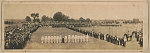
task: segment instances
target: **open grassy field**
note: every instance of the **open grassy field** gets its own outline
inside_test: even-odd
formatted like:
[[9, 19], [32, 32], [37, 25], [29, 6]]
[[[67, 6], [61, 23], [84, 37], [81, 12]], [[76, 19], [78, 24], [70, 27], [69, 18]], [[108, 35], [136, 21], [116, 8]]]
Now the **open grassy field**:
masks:
[[[31, 39], [27, 44], [25, 48], [26, 49], [60, 49], [69, 50], [70, 48], [70, 50], [74, 49], [72, 50], [81, 49], [85, 50], [89, 49], [92, 50], [90, 49], [97, 50], [142, 50], [142, 46], [141, 48], [138, 43], [137, 43], [135, 39], [134, 39], [131, 41], [127, 43], [126, 42], [126, 47], [125, 47], [118, 45], [113, 44], [104, 40], [100, 40], [92, 37], [89, 37], [89, 42], [77, 43], [41, 43], [41, 39], [39, 39], [43, 36], [56, 36], [60, 35], [64, 36], [71, 35], [83, 35], [82, 33], [76, 32], [72, 30], [65, 28], [60, 28], [44, 27], [40, 27], [37, 31], [33, 33]], [[128, 29], [132, 28], [134, 30], [133, 28], [136, 28], [134, 27], [132, 27], [124, 25], [125, 26], [119, 27], [102, 27], [98, 26], [92, 27], [85, 27], [81, 29], [92, 30], [96, 32], [100, 32], [105, 33], [103, 34], [109, 33], [113, 35], [116, 35], [122, 37], [123, 33], [125, 33], [127, 31], [127, 27]]]

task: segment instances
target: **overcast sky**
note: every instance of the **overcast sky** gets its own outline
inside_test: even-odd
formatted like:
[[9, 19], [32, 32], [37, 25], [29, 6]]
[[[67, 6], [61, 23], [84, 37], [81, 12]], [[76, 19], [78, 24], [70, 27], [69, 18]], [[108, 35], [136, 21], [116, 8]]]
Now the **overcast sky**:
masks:
[[44, 15], [46, 15], [50, 17], [53, 17], [54, 14], [59, 11], [65, 14], [66, 15], [67, 15], [71, 18], [77, 19], [81, 17], [86, 18], [95, 19], [93, 20], [104, 19], [125, 19], [140, 18], [140, 19], [146, 17], [146, 15], [145, 15], [147, 11], [146, 10], [147, 7], [145, 2], [91, 2], [85, 3], [87, 2], [83, 2], [77, 3], [79, 2], [67, 3], [59, 3], [55, 2], [53, 3], [49, 3], [43, 4], [45, 3], [37, 4], [30, 4], [32, 3], [28, 4], [4, 4], [4, 13], [3, 11], [4, 15], [3, 18], [6, 19], [25, 19], [26, 16], [30, 16], [31, 13], [38, 13], [40, 14], [40, 18]]

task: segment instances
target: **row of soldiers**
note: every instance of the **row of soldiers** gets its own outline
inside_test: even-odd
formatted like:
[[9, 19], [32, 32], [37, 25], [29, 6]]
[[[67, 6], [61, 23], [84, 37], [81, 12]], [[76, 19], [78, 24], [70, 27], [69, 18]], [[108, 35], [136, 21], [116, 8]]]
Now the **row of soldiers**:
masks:
[[138, 31], [133, 31], [132, 34], [128, 34], [129, 32], [129, 30], [127, 34], [126, 32], [123, 37], [119, 38], [116, 36], [112, 36], [108, 34], [106, 34], [106, 36], [103, 35], [105, 34], [101, 33], [96, 33], [92, 31], [88, 31], [78, 28], [77, 28], [73, 26], [67, 26], [66, 28], [79, 32], [84, 34], [88, 34], [88, 35], [98, 39], [104, 40], [104, 38], [105, 36], [107, 38], [105, 40], [112, 43], [119, 45], [121, 45], [125, 47], [127, 41], [131, 41], [133, 37], [131, 36], [135, 36], [135, 37], [137, 41], [137, 43], [138, 41], [141, 47], [143, 46], [143, 35], [142, 31], [136, 32]]
[[106, 34], [106, 41], [109, 42], [113, 43], [114, 44], [121, 45], [125, 47], [126, 43], [127, 42], [123, 39], [125, 38], [119, 38], [116, 36], [112, 36], [108, 34]]
[[62, 37], [61, 35], [59, 36], [42, 36], [41, 39], [41, 43], [75, 43], [88, 42], [88, 38], [89, 39], [88, 35], [69, 35]]
[[[131, 41], [133, 37], [134, 35], [137, 42], [138, 42], [141, 47], [143, 47], [143, 32], [141, 31], [137, 32], [139, 31], [133, 31], [132, 34], [130, 34], [125, 33], [124, 35], [125, 41]], [[127, 32], [129, 33], [129, 31]]]
[[61, 43], [62, 41], [62, 37], [60, 36], [42, 36], [41, 39], [41, 43]]
[[[102, 40], [105, 40], [112, 43], [119, 45], [121, 45], [125, 47], [126, 43], [127, 42], [123, 39], [125, 38], [119, 38], [116, 36], [114, 37], [108, 34], [106, 34], [106, 36], [104, 34], [99, 32], [100, 33], [96, 33], [92, 31], [87, 31], [79, 28], [71, 27], [66, 27], [68, 28], [75, 31], [85, 34], [87, 34], [92, 37]], [[106, 37], [106, 39], [104, 38]]]
[[143, 46], [143, 35], [142, 31], [136, 32], [135, 30], [134, 32], [136, 40], [140, 45], [142, 48]]
[[88, 31], [78, 28], [72, 27], [74, 26], [70, 27], [69, 26], [65, 28], [67, 28], [73, 30], [77, 32], [79, 32], [83, 34], [91, 36], [98, 39], [104, 40], [104, 34], [102, 33], [96, 33], [92, 31]]
[[[31, 32], [37, 29], [39, 27], [31, 26], [33, 27], [25, 26], [29, 28], [25, 28], [21, 26], [20, 28], [17, 24], [16, 26], [9, 26], [5, 27], [4, 39], [5, 41], [5, 49], [23, 49], [25, 46], [27, 41], [29, 41], [31, 37]], [[11, 28], [11, 29], [10, 30], [10, 28]]]

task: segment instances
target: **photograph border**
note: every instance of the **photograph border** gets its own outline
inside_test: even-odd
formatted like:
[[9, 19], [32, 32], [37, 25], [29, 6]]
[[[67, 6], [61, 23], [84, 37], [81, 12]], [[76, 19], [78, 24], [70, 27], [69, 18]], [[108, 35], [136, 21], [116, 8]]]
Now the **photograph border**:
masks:
[[[4, 26], [3, 28], [4, 24], [3, 21], [4, 23], [3, 15], [4, 7], [3, 9], [4, 5], [2, 4], [10, 3], [8, 4], [12, 3], [17, 4], [17, 3], [21, 3], [22, 4], [23, 3], [28, 4], [29, 3], [33, 3], [38, 4], [39, 2], [41, 3], [45, 3], [49, 2], [47, 3], [52, 2], [129, 2], [127, 1], [20, 1], [22, 2], [18, 1], [2, 1], [1, 4], [1, 37], [0, 35], [1, 39], [1, 50], [0, 51], [4, 52], [13, 52], [11, 51], [16, 52], [63, 52], [61, 51], [66, 52], [109, 52], [107, 53], [112, 52], [122, 52], [129, 53], [127, 52], [131, 53], [129, 52], [134, 53], [135, 52], [136, 53], [138, 52], [141, 53], [145, 52], [143, 53], [148, 52], [149, 52], [150, 48], [149, 43], [150, 45], [150, 38], [149, 40], [150, 36], [149, 37], [150, 30], [149, 32], [150, 29], [149, 28], [150, 24], [149, 19], [150, 21], [149, 17], [150, 13], [149, 15], [150, 10], [149, 12], [149, 5], [150, 7], [149, 3], [150, 1], [146, 1], [148, 8], [147, 6], [147, 11], [146, 15], [147, 13], [147, 18], [143, 20], [147, 20], [148, 21], [144, 21], [143, 26], [144, 24], [143, 30], [144, 28], [144, 35], [147, 35], [143, 37], [144, 39], [144, 44], [143, 42], [144, 46], [142, 51], [139, 51], [135, 50], [137, 51], [131, 50], [133, 51], [127, 50], [122, 50], [124, 51], [120, 50], [119, 51], [117, 50], [58, 50], [44, 49], [37, 49], [39, 50], [33, 49], [31, 49], [27, 50], [29, 49], [25, 49], [21, 50], [23, 49], [19, 50], [8, 50], [6, 51], [4, 48], [4, 35], [3, 37], [4, 33]], [[131, 2], [146, 2], [144, 1], [128, 1]]]

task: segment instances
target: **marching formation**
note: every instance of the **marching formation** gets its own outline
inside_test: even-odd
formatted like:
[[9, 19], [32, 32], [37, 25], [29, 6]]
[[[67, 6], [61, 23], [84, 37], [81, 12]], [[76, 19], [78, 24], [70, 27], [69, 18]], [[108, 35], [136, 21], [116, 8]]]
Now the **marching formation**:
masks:
[[139, 43], [142, 48], [143, 46], [143, 35], [142, 31], [138, 32], [133, 32], [135, 36], [137, 42]]
[[67, 26], [69, 27], [65, 27], [67, 28], [81, 33], [86, 34], [87, 34], [92, 37], [102, 40], [106, 40], [108, 42], [118, 45], [124, 46], [125, 47], [126, 46], [126, 42], [129, 41], [129, 38], [131, 42], [133, 34], [137, 40], [138, 41], [140, 46], [142, 47], [143, 45], [143, 35], [141, 31], [139, 32], [134, 32], [133, 30], [132, 34], [126, 34], [125, 32], [124, 36], [119, 38], [119, 37], [108, 34], [103, 35], [105, 34], [98, 32], [100, 33], [96, 33], [92, 31], [88, 31], [78, 28], [76, 28], [72, 26]]
[[108, 34], [106, 34], [106, 41], [117, 45], [121, 45], [125, 47], [126, 43], [127, 42], [123, 39], [125, 38], [119, 38], [116, 36], [112, 36]]
[[[66, 26], [66, 28], [67, 28], [74, 31], [79, 32], [85, 35], [67, 35], [63, 37], [61, 35], [57, 36], [42, 36], [41, 39], [41, 43], [78, 43], [85, 42], [89, 42], [89, 36], [93, 37], [97, 39], [104, 40], [111, 43], [118, 45], [124, 46], [124, 47], [126, 46], [126, 42], [131, 41], [132, 41], [133, 36], [135, 36], [136, 41], [138, 42], [141, 47], [143, 47], [143, 35], [142, 31], [136, 32], [138, 31], [133, 31], [132, 34], [128, 34], [126, 33], [122, 36], [124, 37], [119, 37], [108, 34], [104, 34], [100, 32], [98, 33], [91, 31], [84, 30], [80, 28], [75, 27], [70, 25], [71, 26]], [[5, 42], [5, 49], [20, 49], [24, 48], [28, 40], [29, 41], [31, 37], [31, 34], [37, 30], [40, 26], [41, 25], [33, 24], [22, 24], [22, 26], [20, 27], [16, 25], [17, 26], [9, 26], [5, 27], [5, 34], [4, 32], [5, 36], [4, 34], [5, 40], [4, 38]]]
[[60, 35], [58, 36], [42, 36], [41, 39], [41, 43], [75, 43], [88, 42], [89, 40], [87, 39], [89, 39], [88, 35], [68, 35], [63, 37]]

